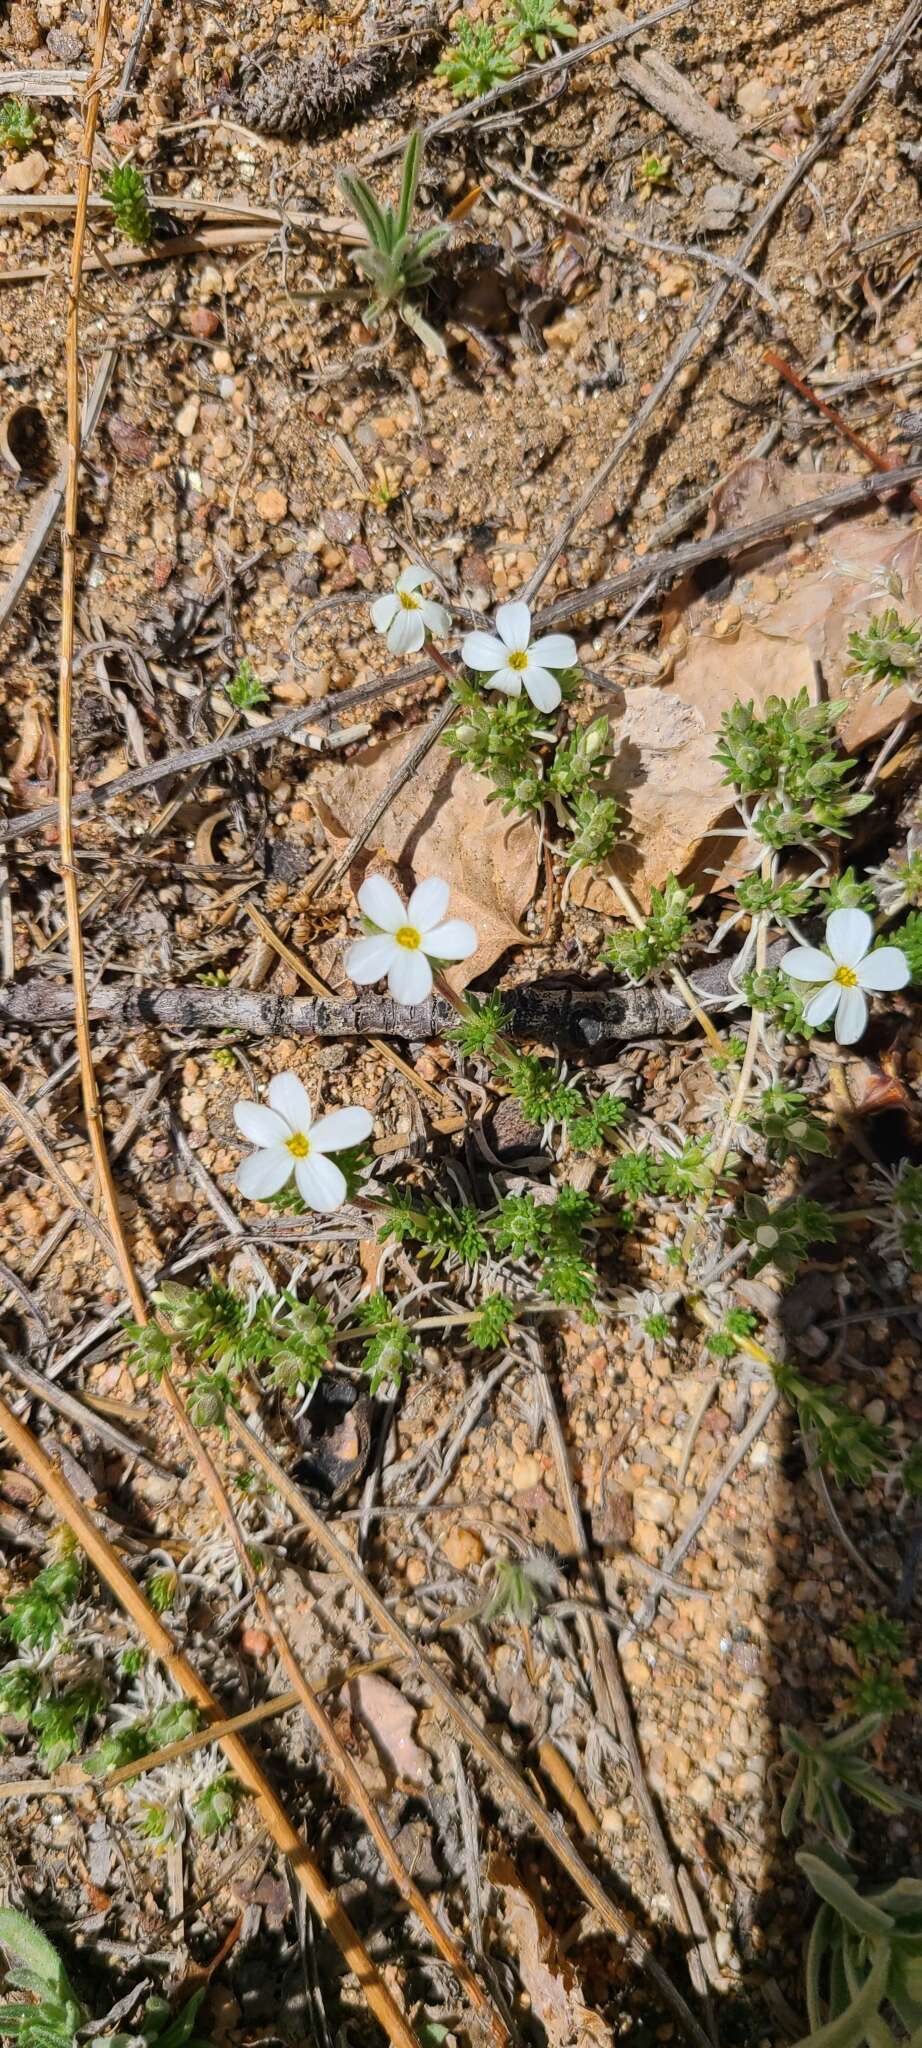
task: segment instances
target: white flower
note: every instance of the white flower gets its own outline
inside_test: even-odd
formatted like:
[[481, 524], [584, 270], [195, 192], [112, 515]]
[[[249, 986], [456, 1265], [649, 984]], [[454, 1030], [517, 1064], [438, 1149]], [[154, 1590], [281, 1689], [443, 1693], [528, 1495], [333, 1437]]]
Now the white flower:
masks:
[[428, 632], [435, 636], [448, 634], [451, 623], [450, 612], [441, 604], [417, 595], [421, 586], [430, 579], [425, 569], [412, 566], [400, 573], [393, 591], [376, 600], [371, 607], [371, 617], [375, 629], [385, 637], [390, 652], [397, 656], [418, 652], [423, 646]]
[[901, 989], [910, 980], [910, 967], [905, 955], [899, 947], [889, 946], [870, 952], [875, 926], [866, 911], [854, 908], [835, 909], [827, 920], [825, 933], [826, 951], [810, 946], [797, 947], [785, 955], [780, 965], [791, 978], [816, 985], [804, 1007], [805, 1021], [814, 1028], [824, 1023], [835, 1014], [834, 1034], [840, 1044], [853, 1044], [863, 1035], [869, 1015], [865, 991], [877, 992]]
[[242, 1135], [260, 1149], [243, 1160], [237, 1174], [237, 1186], [247, 1199], [264, 1200], [281, 1191], [293, 1173], [299, 1193], [309, 1208], [329, 1214], [344, 1203], [348, 1186], [341, 1171], [326, 1154], [352, 1147], [371, 1135], [374, 1120], [366, 1109], [355, 1106], [341, 1108], [313, 1123], [311, 1103], [303, 1084], [293, 1072], [274, 1075], [268, 1090], [269, 1107], [246, 1100], [235, 1105], [234, 1120]]
[[489, 676], [489, 686], [514, 697], [520, 696], [523, 687], [535, 707], [545, 713], [554, 710], [561, 702], [561, 688], [553, 671], [574, 667], [578, 660], [576, 644], [570, 636], [554, 633], [531, 644], [531, 616], [529, 606], [521, 600], [499, 606], [495, 621], [498, 636], [476, 631], [466, 636], [461, 652], [464, 665]]
[[476, 951], [479, 939], [473, 926], [462, 920], [443, 921], [450, 894], [448, 883], [432, 877], [416, 886], [406, 908], [396, 890], [378, 873], [367, 878], [358, 891], [357, 903], [366, 918], [375, 928], [373, 934], [350, 945], [345, 957], [345, 970], [357, 985], [368, 985], [387, 978], [389, 992], [395, 1001], [409, 1005], [421, 1003], [429, 996], [434, 982], [430, 962], [462, 961]]

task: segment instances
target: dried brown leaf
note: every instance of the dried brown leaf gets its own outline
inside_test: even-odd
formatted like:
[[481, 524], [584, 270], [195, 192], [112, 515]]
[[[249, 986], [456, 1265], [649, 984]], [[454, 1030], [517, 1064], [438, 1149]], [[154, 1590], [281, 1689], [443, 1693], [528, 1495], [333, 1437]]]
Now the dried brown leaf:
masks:
[[349, 1682], [348, 1699], [352, 1714], [368, 1731], [383, 1762], [400, 1779], [419, 1786], [428, 1784], [431, 1774], [430, 1759], [415, 1740], [416, 1710], [390, 1682], [371, 1673], [364, 1673]]
[[492, 1856], [487, 1867], [490, 1882], [502, 1892], [505, 1929], [517, 1954], [519, 1975], [530, 2000], [532, 2012], [546, 2031], [548, 2048], [611, 2048], [612, 2034], [603, 2018], [586, 2007], [577, 1973], [560, 1951], [554, 1934], [522, 1882], [511, 1860], [501, 1854]]

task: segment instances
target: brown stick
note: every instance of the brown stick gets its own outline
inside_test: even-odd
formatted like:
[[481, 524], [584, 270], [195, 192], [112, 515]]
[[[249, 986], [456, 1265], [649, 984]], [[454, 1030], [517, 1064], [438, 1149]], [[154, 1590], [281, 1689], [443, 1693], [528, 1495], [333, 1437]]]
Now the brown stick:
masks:
[[[600, 491], [642, 433], [702, 339], [736, 280], [722, 277], [717, 280], [691, 326], [681, 338], [636, 415], [594, 473], [518, 596], [528, 603], [541, 588], [578, 525]], [[792, 166], [758, 214], [733, 257], [738, 266], [747, 266], [766, 230], [785, 205], [788, 198], [847, 123], [878, 77], [895, 59], [922, 17], [922, 0], [910, 0], [897, 24], [878, 48], [838, 107], [821, 123], [814, 138]]]
[[383, 1602], [359, 1566], [269, 1450], [252, 1432], [239, 1414], [228, 1411], [230, 1429], [302, 1521], [313, 1539], [356, 1589], [380, 1628], [402, 1651], [486, 1766], [498, 1777], [511, 1800], [528, 1818], [547, 1847], [609, 1929], [624, 1945], [631, 1960], [648, 1975], [696, 2048], [711, 2048], [707, 2034], [642, 1937], [638, 1935], [533, 1792], [418, 1645]]
[[[896, 458], [884, 456], [850, 427], [837, 410], [817, 393], [808, 380], [801, 376], [787, 360], [774, 349], [764, 351], [763, 360], [802, 397], [834, 426], [839, 434], [867, 460], [878, 473], [887, 473], [899, 466]], [[922, 490], [915, 488], [909, 491], [909, 497], [918, 510], [922, 510]]]

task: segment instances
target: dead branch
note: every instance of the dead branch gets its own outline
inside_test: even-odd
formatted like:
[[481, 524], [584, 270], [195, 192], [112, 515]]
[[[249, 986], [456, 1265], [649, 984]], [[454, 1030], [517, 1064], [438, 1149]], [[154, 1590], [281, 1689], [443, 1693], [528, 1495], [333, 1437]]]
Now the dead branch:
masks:
[[[91, 1019], [132, 1031], [155, 1026], [184, 1039], [209, 1030], [237, 1030], [257, 1037], [375, 1037], [420, 1040], [434, 1037], [457, 1025], [457, 1012], [449, 1000], [436, 994], [419, 1006], [403, 1006], [373, 992], [354, 999], [287, 997], [271, 992], [179, 986], [133, 989], [97, 987], [88, 998]], [[501, 991], [509, 1014], [509, 1034], [548, 1044], [568, 1044], [594, 1050], [612, 1042], [628, 1043], [675, 1034], [687, 1026], [692, 1012], [679, 996], [658, 987], [622, 988], [607, 980], [583, 989], [560, 983], [538, 983]], [[73, 991], [49, 980], [37, 980], [0, 989], [0, 1022], [32, 1029], [73, 1023], [75, 1013]], [[730, 994], [728, 964], [722, 963], [695, 974], [694, 994], [704, 1004], [719, 1003]], [[773, 965], [786, 947], [783, 941], [768, 958]]]

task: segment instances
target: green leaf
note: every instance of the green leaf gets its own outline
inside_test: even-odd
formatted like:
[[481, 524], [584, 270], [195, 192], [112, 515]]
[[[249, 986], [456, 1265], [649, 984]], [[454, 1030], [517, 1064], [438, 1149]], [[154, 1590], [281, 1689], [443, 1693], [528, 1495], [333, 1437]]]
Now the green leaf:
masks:
[[892, 1934], [895, 1923], [891, 1916], [861, 1896], [850, 1882], [826, 1860], [808, 1851], [800, 1851], [795, 1860], [818, 1895], [835, 1909], [840, 1918], [859, 1933], [874, 1937]]
[[336, 172], [336, 182], [343, 196], [366, 228], [370, 240], [374, 246], [385, 254], [389, 253], [390, 241], [388, 223], [372, 189], [357, 172], [345, 169]]
[[417, 128], [410, 135], [404, 160], [400, 196], [396, 220], [398, 234], [403, 235], [407, 233], [414, 206], [423, 159], [422, 138], [421, 131]]
[[12, 1908], [2, 1908], [0, 1912], [0, 1942], [17, 1964], [23, 1964], [40, 1987], [61, 1997], [72, 1995], [65, 1969], [53, 1945], [28, 1916]]
[[886, 1993], [890, 1949], [885, 1945], [881, 1949], [861, 1991], [846, 2010], [795, 2044], [795, 2048], [857, 2048], [866, 2039], [867, 2025], [876, 2015], [880, 2004]]

